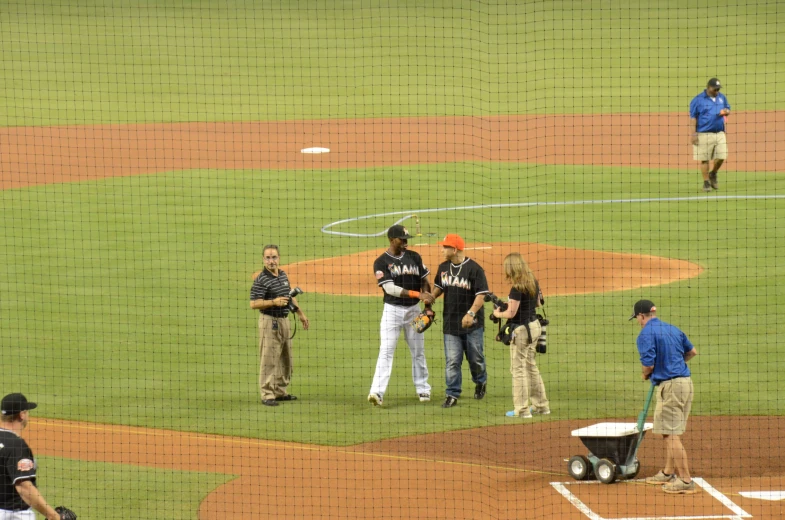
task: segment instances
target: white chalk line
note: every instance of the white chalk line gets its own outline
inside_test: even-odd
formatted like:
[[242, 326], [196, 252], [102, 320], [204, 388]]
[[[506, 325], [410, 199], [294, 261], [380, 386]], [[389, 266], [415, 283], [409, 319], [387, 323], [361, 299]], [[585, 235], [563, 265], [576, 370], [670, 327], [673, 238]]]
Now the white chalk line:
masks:
[[376, 218], [405, 215], [390, 225], [396, 225], [401, 223], [415, 215], [452, 211], [487, 209], [560, 206], [589, 205], [612, 204], [636, 204], [658, 202], [682, 202], [736, 200], [762, 200], [785, 199], [785, 195], [726, 195], [724, 196], [703, 196], [652, 198], [625, 199], [587, 200], [576, 201], [526, 202], [470, 205], [439, 208], [431, 208], [380, 213], [339, 220], [328, 224], [321, 228], [321, 232], [327, 234], [351, 237], [366, 238], [382, 236], [387, 233], [387, 228], [375, 233], [351, 233], [329, 230], [333, 227], [348, 223]]
[[[703, 520], [716, 519], [741, 520], [744, 518], [752, 518], [752, 515], [745, 511], [722, 493], [714, 488], [703, 479], [695, 477], [693, 481], [734, 514], [727, 515], [681, 516], [665, 516], [614, 518], [613, 520]], [[552, 482], [551, 486], [571, 503], [583, 514], [591, 520], [610, 520], [603, 517], [596, 513], [571, 492], [567, 489], [567, 485], [584, 485], [588, 484], [605, 485], [594, 481], [580, 481], [576, 482]]]

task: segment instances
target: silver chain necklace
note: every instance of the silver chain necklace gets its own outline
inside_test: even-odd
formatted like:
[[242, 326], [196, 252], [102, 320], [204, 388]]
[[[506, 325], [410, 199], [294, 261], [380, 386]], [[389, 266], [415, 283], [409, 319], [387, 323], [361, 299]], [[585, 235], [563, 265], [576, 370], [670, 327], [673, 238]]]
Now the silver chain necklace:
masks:
[[457, 277], [460, 273], [465, 262], [465, 259], [459, 266], [458, 272], [457, 273], [453, 273], [453, 265], [451, 261], [450, 264], [449, 269], [450, 271], [450, 275], [453, 277]]

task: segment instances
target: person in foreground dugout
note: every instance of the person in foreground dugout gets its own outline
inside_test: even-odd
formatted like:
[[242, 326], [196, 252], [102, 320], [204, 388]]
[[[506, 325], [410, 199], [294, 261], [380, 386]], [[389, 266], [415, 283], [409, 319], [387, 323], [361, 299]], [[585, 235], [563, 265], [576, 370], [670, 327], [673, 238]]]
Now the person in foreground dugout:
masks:
[[47, 502], [36, 487], [36, 478], [37, 464], [31, 450], [20, 434], [27, 427], [29, 420], [29, 411], [36, 408], [38, 404], [28, 401], [22, 393], [13, 393], [4, 396], [0, 404], [0, 520], [35, 520], [33, 509], [49, 520], [76, 520], [76, 516], [71, 510], [62, 507], [52, 508]]

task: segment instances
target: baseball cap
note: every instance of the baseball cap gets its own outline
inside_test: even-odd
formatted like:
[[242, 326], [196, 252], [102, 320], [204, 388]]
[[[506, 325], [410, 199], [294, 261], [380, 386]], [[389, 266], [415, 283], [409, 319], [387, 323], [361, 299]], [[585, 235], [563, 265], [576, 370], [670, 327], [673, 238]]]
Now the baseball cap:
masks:
[[388, 230], [387, 235], [388, 239], [394, 239], [396, 238], [401, 239], [407, 239], [412, 238], [407, 229], [402, 225], [392, 225]]
[[37, 403], [29, 402], [23, 394], [19, 393], [13, 393], [5, 396], [0, 404], [0, 410], [2, 411], [2, 415], [14, 415], [24, 411], [33, 409], [37, 407]]
[[438, 243], [441, 246], [445, 246], [452, 247], [456, 249], [461, 251], [465, 249], [465, 243], [463, 239], [459, 235], [455, 234], [447, 234], [444, 239], [444, 240]]
[[716, 78], [710, 78], [706, 86], [719, 89], [721, 89], [721, 85], [720, 81]]
[[652, 301], [646, 300], [640, 300], [634, 304], [634, 312], [628, 321], [633, 319], [640, 314], [644, 314], [649, 313], [656, 310], [656, 306]]

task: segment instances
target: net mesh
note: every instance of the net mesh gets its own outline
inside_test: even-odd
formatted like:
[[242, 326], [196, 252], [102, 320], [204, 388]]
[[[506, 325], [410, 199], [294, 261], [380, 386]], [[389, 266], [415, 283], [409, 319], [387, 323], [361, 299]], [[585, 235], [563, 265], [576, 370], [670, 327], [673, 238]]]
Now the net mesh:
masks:
[[[67, 504], [83, 519], [118, 518], [130, 511], [143, 518], [559, 518], [779, 518], [785, 468], [783, 464], [783, 304], [785, 114], [778, 87], [785, 79], [785, 4], [775, 1], [589, 2], [517, 1], [323, 2], [6, 0], [0, 8], [0, 334], [3, 395], [19, 392], [38, 404], [22, 434], [37, 462], [37, 485], [49, 505]], [[519, 308], [516, 327], [538, 313], [548, 319], [546, 353], [535, 353], [539, 325], [519, 329], [511, 346], [497, 341], [488, 292]], [[514, 290], [506, 266], [519, 253], [542, 289], [545, 305], [533, 310], [530, 296]], [[22, 465], [15, 454], [1, 453], [0, 511], [25, 508], [12, 483]], [[420, 335], [409, 324], [433, 294], [436, 324]], [[687, 483], [669, 493], [642, 480], [665, 470]], [[655, 302], [658, 322], [627, 320], [641, 298]], [[387, 234], [395, 224], [406, 228], [407, 248]], [[301, 312], [283, 317], [292, 287]], [[647, 366], [654, 366], [654, 398], [648, 404]], [[461, 236], [463, 249], [442, 246], [449, 233]], [[5, 416], [0, 428], [17, 432], [24, 424]], [[688, 347], [679, 330], [700, 355], [683, 364]], [[384, 298], [383, 285], [410, 292]], [[719, 78], [720, 92], [705, 90], [709, 78]]]

